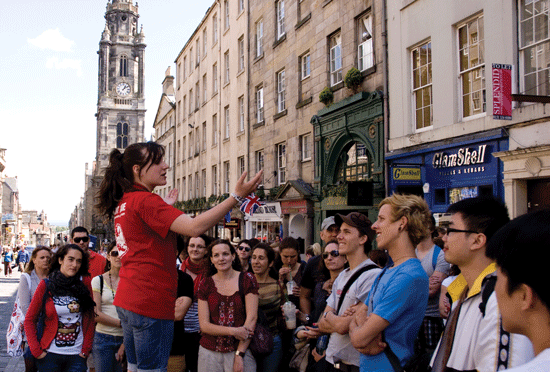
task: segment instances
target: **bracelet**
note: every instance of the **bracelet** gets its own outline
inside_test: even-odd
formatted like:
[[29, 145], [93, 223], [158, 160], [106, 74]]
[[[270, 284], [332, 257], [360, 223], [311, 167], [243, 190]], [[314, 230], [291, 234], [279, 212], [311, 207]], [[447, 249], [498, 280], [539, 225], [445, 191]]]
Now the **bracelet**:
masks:
[[245, 354], [245, 352], [242, 352], [238, 350], [236, 350], [235, 353], [236, 356], [241, 356], [239, 357], [244, 358]]
[[234, 198], [237, 202], [239, 206], [246, 200], [246, 198], [236, 195], [238, 194], [232, 193], [229, 195]]

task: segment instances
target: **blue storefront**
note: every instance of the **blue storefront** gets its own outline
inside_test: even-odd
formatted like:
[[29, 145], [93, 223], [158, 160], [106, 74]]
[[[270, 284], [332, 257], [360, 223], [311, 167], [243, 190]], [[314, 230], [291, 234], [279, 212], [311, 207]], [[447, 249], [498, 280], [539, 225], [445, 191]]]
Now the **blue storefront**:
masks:
[[389, 184], [390, 193], [411, 193], [424, 196], [433, 213], [444, 213], [449, 205], [465, 198], [481, 195], [493, 195], [504, 200], [503, 177], [502, 173], [503, 169], [502, 161], [491, 154], [508, 149], [508, 139], [501, 130], [478, 138], [458, 139], [446, 144], [439, 144], [396, 155], [387, 156], [388, 166], [390, 171]]

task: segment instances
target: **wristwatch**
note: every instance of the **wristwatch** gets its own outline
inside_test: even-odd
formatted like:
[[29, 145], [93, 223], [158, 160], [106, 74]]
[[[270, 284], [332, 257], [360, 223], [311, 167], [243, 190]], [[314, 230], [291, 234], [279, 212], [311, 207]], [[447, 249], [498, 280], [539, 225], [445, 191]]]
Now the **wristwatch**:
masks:
[[239, 206], [240, 205], [247, 199], [245, 198], [240, 196], [234, 193], [231, 193], [230, 196], [237, 200]]
[[242, 352], [238, 350], [236, 350], [235, 353], [236, 356], [241, 356], [239, 357], [244, 358], [245, 354], [245, 352]]

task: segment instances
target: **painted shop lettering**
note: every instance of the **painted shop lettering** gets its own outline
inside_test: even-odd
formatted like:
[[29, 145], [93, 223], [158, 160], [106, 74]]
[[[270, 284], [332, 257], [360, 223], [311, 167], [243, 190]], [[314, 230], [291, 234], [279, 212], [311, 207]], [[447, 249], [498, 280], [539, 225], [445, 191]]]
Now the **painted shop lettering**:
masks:
[[461, 148], [454, 153], [449, 154], [444, 152], [435, 153], [434, 155], [432, 164], [434, 168], [447, 168], [459, 166], [466, 166], [485, 163], [485, 159], [486, 145], [480, 145], [477, 149], [467, 148]]

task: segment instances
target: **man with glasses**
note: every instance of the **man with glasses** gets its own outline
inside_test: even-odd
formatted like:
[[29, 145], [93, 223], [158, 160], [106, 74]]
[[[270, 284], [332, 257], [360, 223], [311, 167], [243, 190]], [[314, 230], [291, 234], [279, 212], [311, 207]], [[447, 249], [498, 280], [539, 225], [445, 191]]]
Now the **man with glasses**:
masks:
[[[368, 258], [368, 254], [372, 248], [372, 242], [376, 236], [371, 227], [372, 223], [366, 216], [358, 212], [352, 212], [345, 216], [338, 213], [335, 217], [335, 221], [340, 231], [337, 237], [339, 255], [346, 255], [349, 267], [340, 273], [334, 282], [331, 294], [327, 300], [327, 305], [324, 312], [318, 321], [319, 331], [330, 335], [324, 364], [327, 371], [335, 370], [352, 371], [359, 371], [360, 353], [352, 346], [349, 335], [349, 327], [355, 307], [360, 303], [360, 299], [367, 296], [375, 279], [382, 270]], [[343, 293], [346, 287], [348, 292]]]
[[105, 271], [106, 259], [101, 255], [88, 248], [90, 240], [88, 230], [81, 226], [79, 226], [74, 228], [71, 232], [71, 243], [75, 244], [79, 246], [86, 252], [88, 252], [89, 258], [89, 271], [92, 278], [99, 275], [103, 274]]
[[495, 233], [510, 220], [507, 209], [502, 202], [492, 197], [479, 197], [462, 200], [450, 206], [446, 212], [451, 213], [450, 225], [445, 228], [443, 237], [445, 258], [447, 262], [457, 265], [462, 272], [448, 287], [448, 292], [452, 299], [452, 309], [447, 321], [446, 328], [432, 359], [433, 372], [453, 370], [458, 371], [472, 370], [483, 371], [496, 371], [522, 364], [532, 358], [532, 351], [529, 341], [523, 336], [509, 334], [503, 330], [494, 289], [496, 278], [494, 261], [486, 255], [487, 245]]

